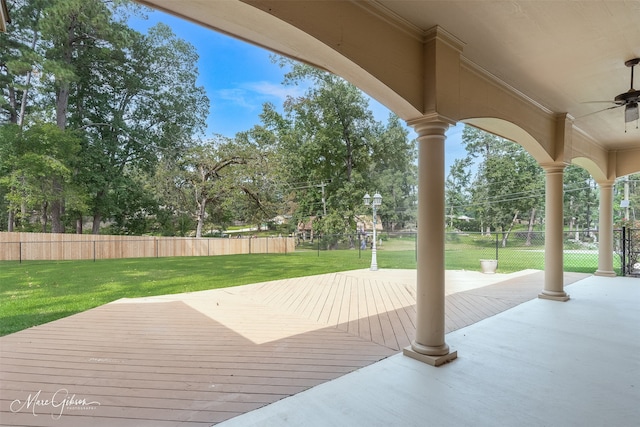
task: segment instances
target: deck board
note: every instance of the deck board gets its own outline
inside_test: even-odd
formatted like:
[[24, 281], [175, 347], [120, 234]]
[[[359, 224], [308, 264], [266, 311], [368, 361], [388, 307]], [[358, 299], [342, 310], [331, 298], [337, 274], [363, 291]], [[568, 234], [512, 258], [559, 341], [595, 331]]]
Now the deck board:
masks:
[[[209, 426], [336, 378], [394, 354], [411, 342], [415, 334], [415, 281], [392, 278], [362, 277], [344, 272], [193, 293], [116, 301], [92, 310], [0, 338], [0, 425], [53, 426]], [[446, 296], [446, 331], [458, 329], [535, 297], [541, 288], [542, 274], [535, 273], [518, 279]], [[67, 408], [60, 420], [53, 419], [55, 408], [48, 406], [34, 408], [40, 416], [34, 417], [32, 408], [15, 412], [11, 410], [12, 401], [25, 400], [39, 391], [43, 398], [50, 398], [62, 388], [82, 399], [99, 402], [99, 406], [84, 408]], [[574, 274], [568, 281], [583, 277]]]

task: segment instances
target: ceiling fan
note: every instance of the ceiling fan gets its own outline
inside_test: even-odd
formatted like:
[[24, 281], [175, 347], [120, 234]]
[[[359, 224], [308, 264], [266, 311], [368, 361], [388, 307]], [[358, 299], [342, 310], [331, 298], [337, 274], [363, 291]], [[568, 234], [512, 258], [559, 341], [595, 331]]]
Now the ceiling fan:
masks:
[[614, 106], [588, 114], [587, 115], [597, 114], [603, 111], [614, 109], [624, 106], [625, 108], [625, 123], [627, 123], [638, 120], [640, 116], [638, 105], [640, 102], [640, 90], [634, 89], [634, 67], [640, 63], [640, 58], [635, 58], [625, 62], [626, 66], [631, 68], [631, 79], [630, 88], [628, 91], [616, 96], [613, 101], [602, 101], [604, 102], [616, 104]]
[[625, 106], [625, 123], [632, 122], [630, 121], [638, 120], [640, 116], [638, 106], [639, 101], [640, 103], [640, 90], [634, 90], [634, 67], [640, 63], [640, 58], [635, 58], [625, 62], [626, 66], [631, 68], [631, 77], [630, 90], [619, 95], [614, 98], [614, 102], [619, 106]]

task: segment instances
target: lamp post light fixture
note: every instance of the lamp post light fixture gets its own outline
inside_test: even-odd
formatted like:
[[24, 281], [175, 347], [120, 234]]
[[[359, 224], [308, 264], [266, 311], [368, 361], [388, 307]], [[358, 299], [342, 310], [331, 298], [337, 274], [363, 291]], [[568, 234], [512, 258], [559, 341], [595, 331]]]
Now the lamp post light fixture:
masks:
[[373, 195], [373, 200], [371, 204], [371, 197], [368, 193], [363, 197], [364, 205], [367, 206], [372, 206], [373, 218], [373, 232], [372, 253], [372, 257], [371, 262], [370, 271], [378, 271], [377, 260], [377, 245], [376, 241], [377, 239], [376, 235], [377, 213], [377, 207], [381, 206], [382, 200], [382, 196], [377, 192]]

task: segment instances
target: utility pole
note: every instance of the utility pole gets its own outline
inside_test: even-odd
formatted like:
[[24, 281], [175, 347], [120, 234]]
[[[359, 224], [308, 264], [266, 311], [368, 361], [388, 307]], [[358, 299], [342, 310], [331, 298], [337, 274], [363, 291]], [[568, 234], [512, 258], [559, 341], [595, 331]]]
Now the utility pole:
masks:
[[321, 187], [322, 193], [323, 215], [326, 217], [327, 213], [326, 208], [325, 189], [326, 184], [327, 185], [324, 181], [320, 184], [316, 186], [319, 187]]

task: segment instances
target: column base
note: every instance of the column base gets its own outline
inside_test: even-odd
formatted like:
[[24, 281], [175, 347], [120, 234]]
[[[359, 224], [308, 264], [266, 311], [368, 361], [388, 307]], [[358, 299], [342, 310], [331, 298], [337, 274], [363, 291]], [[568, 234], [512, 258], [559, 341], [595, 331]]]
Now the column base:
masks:
[[570, 296], [564, 292], [559, 293], [561, 292], [545, 293], [545, 291], [544, 291], [538, 295], [538, 298], [556, 301], [565, 302], [569, 300]]
[[617, 277], [617, 275], [614, 271], [598, 270], [594, 273], [595, 276], [608, 277]]
[[426, 355], [415, 351], [411, 345], [403, 349], [403, 355], [412, 358], [421, 362], [426, 363], [432, 366], [437, 367], [450, 362], [457, 358], [457, 351], [453, 351], [448, 353], [444, 355], [436, 356]]

